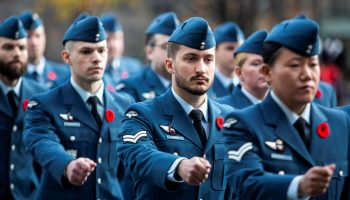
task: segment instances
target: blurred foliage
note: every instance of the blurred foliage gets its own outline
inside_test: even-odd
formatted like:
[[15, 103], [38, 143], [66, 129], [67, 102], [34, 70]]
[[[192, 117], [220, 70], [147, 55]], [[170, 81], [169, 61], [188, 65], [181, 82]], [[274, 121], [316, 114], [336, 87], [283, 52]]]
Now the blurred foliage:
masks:
[[103, 11], [112, 11], [117, 9], [118, 7], [123, 6], [133, 7], [139, 4], [141, 0], [85, 0], [81, 1], [75, 0], [49, 0], [51, 1], [43, 0], [37, 0], [33, 2], [33, 7], [36, 11], [40, 13], [45, 12], [49, 10], [52, 16], [56, 18], [56, 20], [69, 20], [73, 19], [82, 12], [87, 12], [92, 15], [99, 15]]

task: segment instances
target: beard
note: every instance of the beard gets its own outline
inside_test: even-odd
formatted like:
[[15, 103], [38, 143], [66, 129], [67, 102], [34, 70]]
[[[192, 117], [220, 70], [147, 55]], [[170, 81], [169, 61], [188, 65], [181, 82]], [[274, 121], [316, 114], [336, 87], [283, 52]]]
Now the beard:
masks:
[[[208, 90], [210, 86], [210, 85], [205, 89], [199, 88], [201, 87], [196, 87], [196, 85], [192, 84], [191, 81], [196, 79], [199, 78], [204, 78], [207, 83], [209, 83], [209, 78], [202, 75], [196, 75], [190, 78], [190, 81], [188, 81], [184, 78], [175, 70], [175, 81], [178, 87], [193, 95], [196, 95], [200, 96], [206, 94]], [[193, 87], [190, 86], [192, 85]]]
[[[0, 74], [10, 80], [15, 80], [19, 78], [26, 73], [27, 67], [27, 63], [24, 63], [18, 60], [14, 60], [6, 63], [2, 61], [0, 61]], [[21, 66], [19, 67], [13, 67], [11, 66], [15, 63], [17, 63]]]

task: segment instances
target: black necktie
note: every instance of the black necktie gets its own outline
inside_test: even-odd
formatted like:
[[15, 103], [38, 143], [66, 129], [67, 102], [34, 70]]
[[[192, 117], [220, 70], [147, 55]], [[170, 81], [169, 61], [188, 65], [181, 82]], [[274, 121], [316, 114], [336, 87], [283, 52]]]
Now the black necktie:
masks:
[[235, 87], [233, 83], [232, 82], [229, 86], [229, 90], [231, 94], [232, 93], [234, 89], [234, 87]]
[[90, 97], [89, 97], [87, 101], [92, 107], [91, 112], [99, 128], [100, 126], [101, 128], [102, 122], [101, 118], [98, 112], [97, 105], [98, 101], [99, 101], [97, 97], [96, 96], [92, 96]]
[[205, 146], [207, 142], [207, 138], [206, 135], [205, 130], [201, 123], [203, 117], [203, 113], [199, 110], [197, 110], [193, 109], [190, 113], [189, 115], [193, 121], [193, 124], [198, 135], [200, 139], [203, 146]]
[[40, 79], [40, 77], [37, 71], [34, 71], [32, 74], [32, 75], [36, 81], [39, 81]]
[[17, 96], [13, 90], [10, 90], [7, 94], [7, 98], [12, 110], [12, 111], [14, 115], [15, 116], [16, 116], [18, 109], [18, 100]]
[[307, 125], [307, 123], [302, 117], [298, 117], [300, 118], [294, 123], [294, 126], [298, 132], [300, 136], [307, 148], [309, 148], [310, 142], [310, 137], [308, 133], [309, 133], [308, 130], [309, 129]]

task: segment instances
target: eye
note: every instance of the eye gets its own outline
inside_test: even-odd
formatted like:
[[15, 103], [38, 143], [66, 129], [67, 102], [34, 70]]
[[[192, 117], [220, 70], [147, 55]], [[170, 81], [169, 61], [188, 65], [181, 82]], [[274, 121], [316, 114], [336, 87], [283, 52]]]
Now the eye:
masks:
[[210, 63], [214, 62], [214, 58], [210, 57], [206, 59], [207, 64], [208, 63]]
[[90, 49], [83, 49], [79, 52], [84, 55], [86, 55], [93, 53], [92, 52], [92, 50]]
[[13, 45], [5, 44], [6, 45], [2, 46], [2, 49], [9, 51], [14, 49], [14, 46]]
[[19, 49], [22, 51], [26, 50], [28, 48], [24, 45], [20, 45], [22, 46], [19, 46]]
[[102, 54], [103, 53], [107, 50], [104, 48], [100, 48], [99, 50], [98, 48], [98, 53]]

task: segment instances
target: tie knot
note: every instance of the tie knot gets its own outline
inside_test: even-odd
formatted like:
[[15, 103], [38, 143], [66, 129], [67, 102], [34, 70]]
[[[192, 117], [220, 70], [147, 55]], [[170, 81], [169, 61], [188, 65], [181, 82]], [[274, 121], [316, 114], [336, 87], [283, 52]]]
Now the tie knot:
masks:
[[98, 97], [96, 96], [90, 96], [87, 101], [88, 103], [92, 105], [97, 106], [97, 105], [99, 101]]
[[306, 127], [307, 123], [305, 119], [301, 117], [297, 118], [299, 119], [294, 123], [294, 126], [299, 127]]
[[7, 94], [7, 96], [12, 98], [17, 99], [17, 97], [16, 93], [12, 90], [10, 90]]
[[197, 109], [193, 109], [190, 113], [189, 116], [193, 119], [191, 120], [197, 121], [201, 121], [203, 117], [203, 115], [202, 111]]

